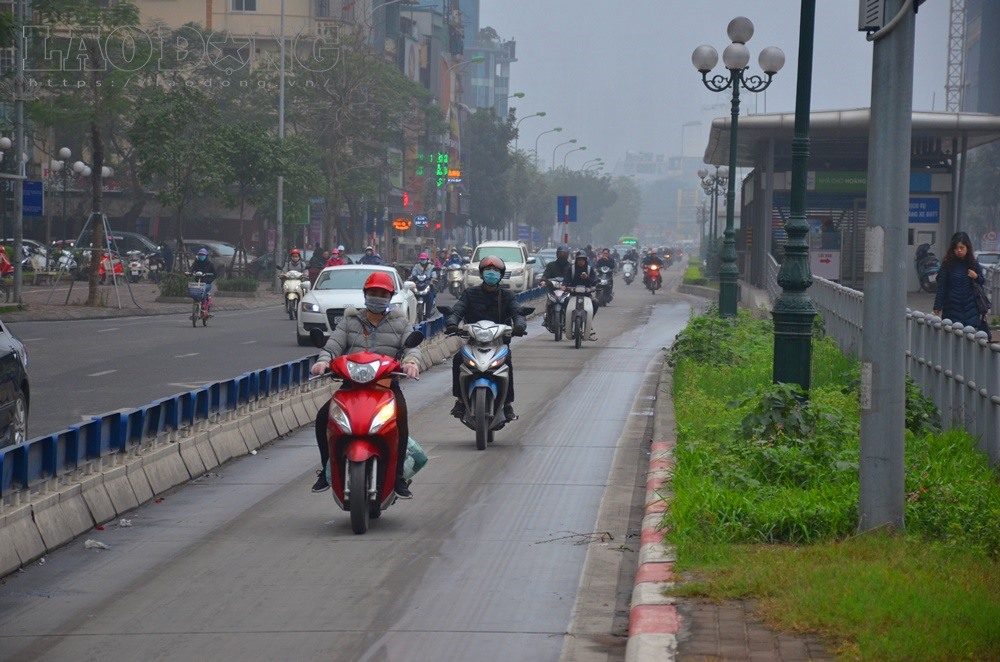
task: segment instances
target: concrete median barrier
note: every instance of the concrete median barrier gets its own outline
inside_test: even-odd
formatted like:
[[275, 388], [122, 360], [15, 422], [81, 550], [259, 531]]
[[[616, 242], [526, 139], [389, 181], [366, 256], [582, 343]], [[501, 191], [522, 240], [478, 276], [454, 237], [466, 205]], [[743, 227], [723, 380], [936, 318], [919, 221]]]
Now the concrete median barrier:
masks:
[[178, 448], [178, 452], [190, 476], [199, 476], [205, 473], [207, 469], [197, 445], [197, 440], [194, 438], [185, 438], [175, 442]]
[[[0, 571], [5, 575], [15, 570], [21, 565], [27, 564], [44, 555], [46, 551], [46, 546], [32, 516], [32, 508], [30, 504], [25, 504], [16, 508], [6, 511], [2, 517], [2, 528], [0, 528]], [[17, 563], [11, 567], [14, 558], [18, 559]]]
[[95, 522], [102, 523], [110, 520], [117, 516], [117, 512], [105, 486], [105, 476], [100, 473], [83, 474], [78, 480], [83, 498]]
[[102, 472], [104, 476], [104, 483], [109, 497], [114, 507], [116, 515], [124, 513], [137, 507], [140, 503], [135, 494], [127, 475], [127, 468], [123, 466], [116, 466]]
[[34, 500], [31, 505], [32, 517], [46, 549], [55, 549], [69, 542], [78, 535], [92, 528], [95, 523], [83, 499], [79, 485], [70, 485], [63, 491], [47, 494]]
[[152, 448], [141, 456], [142, 465], [153, 494], [159, 494], [175, 486], [186, 482], [192, 477], [180, 455], [177, 443], [167, 443]]

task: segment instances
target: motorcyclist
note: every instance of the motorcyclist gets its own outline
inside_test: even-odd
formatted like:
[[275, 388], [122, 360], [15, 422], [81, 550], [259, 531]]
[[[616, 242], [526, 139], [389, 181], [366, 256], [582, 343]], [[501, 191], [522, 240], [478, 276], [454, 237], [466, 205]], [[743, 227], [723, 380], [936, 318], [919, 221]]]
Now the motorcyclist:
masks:
[[[617, 263], [613, 257], [612, 257], [608, 248], [604, 248], [602, 251], [600, 256], [595, 265], [595, 270], [605, 266], [609, 267], [613, 275], [617, 269]], [[609, 293], [613, 293], [613, 285], [614, 281], [612, 277], [609, 289]]]
[[641, 263], [644, 273], [643, 282], [645, 286], [649, 286], [648, 277], [645, 270], [648, 267], [655, 264], [662, 270], [664, 263], [656, 251], [650, 250], [643, 258]]
[[382, 258], [376, 254], [372, 246], [366, 246], [364, 254], [359, 260], [360, 264], [371, 265], [380, 265], [384, 264]]
[[[506, 268], [503, 260], [496, 256], [485, 256], [478, 265], [483, 284], [465, 290], [446, 319], [446, 333], [456, 333], [460, 321], [469, 324], [485, 320], [512, 326], [514, 335], [524, 335], [526, 328], [526, 322], [512, 292], [499, 286]], [[465, 407], [459, 384], [459, 371], [463, 355], [459, 352], [454, 355], [452, 371], [453, 381], [453, 395], [458, 399], [451, 411], [452, 415], [461, 419], [465, 414]], [[507, 359], [509, 374], [504, 414], [508, 421], [515, 419], [512, 404], [514, 400], [514, 387], [512, 357], [511, 351]]]
[[426, 274], [431, 276], [430, 301], [430, 306], [433, 311], [436, 297], [436, 293], [437, 273], [433, 265], [430, 264], [429, 257], [426, 252], [421, 252], [418, 257], [418, 261], [411, 270], [410, 280], [415, 281], [417, 276], [421, 276]]
[[325, 262], [325, 267], [340, 266], [345, 265], [340, 249], [334, 248], [331, 252], [330, 258]]
[[636, 249], [631, 248], [626, 251], [622, 261], [631, 261], [637, 263], [639, 259]]
[[308, 264], [302, 259], [301, 252], [298, 248], [292, 248], [288, 258], [282, 268], [282, 273], [286, 273], [293, 270], [304, 274], [308, 274]]
[[618, 251], [616, 247], [611, 253], [611, 257], [615, 263], [617, 265], [621, 263], [621, 256]]
[[325, 263], [329, 256], [328, 252], [317, 242], [314, 246], [313, 252], [308, 262], [308, 277], [311, 282], [315, 282], [318, 275], [325, 265]]
[[[561, 245], [557, 247], [555, 260], [546, 264], [542, 277], [538, 285], [545, 287], [552, 278], [562, 278], [564, 282], [569, 280], [571, 266], [568, 260], [569, 254], [569, 247], [566, 245]], [[551, 317], [553, 305], [552, 301], [547, 301], [544, 323], [545, 328], [551, 330]]]
[[[337, 325], [311, 370], [312, 375], [325, 374], [333, 358], [360, 351], [366, 351], [395, 357], [402, 351], [401, 369], [408, 377], [415, 378], [419, 376], [420, 349], [416, 348], [404, 349], [404, 343], [412, 330], [404, 313], [389, 304], [395, 291], [395, 285], [391, 276], [384, 272], [375, 272], [368, 277], [363, 286], [365, 301], [364, 309], [346, 308], [343, 322]], [[412, 493], [402, 474], [408, 437], [407, 407], [397, 377], [393, 377], [390, 387], [395, 397], [398, 437], [397, 464], [394, 490], [399, 498], [406, 499], [412, 498]], [[319, 410], [315, 424], [315, 433], [322, 465], [311, 491], [320, 492], [329, 488], [325, 470], [329, 457], [327, 433], [330, 402]]]
[[456, 250], [452, 250], [450, 255], [446, 263], [446, 266], [456, 265], [461, 267], [464, 264], [462, 258]]
[[[590, 263], [585, 250], [579, 250], [576, 254], [574, 262], [570, 267], [569, 277], [564, 282], [564, 287], [573, 287], [580, 286], [595, 287], [597, 282], [596, 270], [588, 264]], [[599, 303], [592, 294], [591, 299], [593, 306], [593, 313], [591, 323], [596, 317], [596, 313], [599, 307]], [[592, 322], [591, 327], [590, 340], [597, 340], [596, 331]]]

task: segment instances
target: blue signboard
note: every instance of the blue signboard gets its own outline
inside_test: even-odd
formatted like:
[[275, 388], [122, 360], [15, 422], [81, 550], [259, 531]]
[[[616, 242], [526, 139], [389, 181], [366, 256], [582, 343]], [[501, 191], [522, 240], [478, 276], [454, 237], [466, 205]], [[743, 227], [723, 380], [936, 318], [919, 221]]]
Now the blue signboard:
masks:
[[931, 198], [920, 198], [914, 197], [909, 199], [909, 223], [940, 223], [940, 198], [935, 197]]
[[577, 196], [557, 196], [557, 222], [561, 223], [568, 222], [577, 222]]
[[27, 180], [23, 182], [22, 204], [23, 202], [23, 217], [39, 217], [43, 216], [43, 181], [37, 181]]
[[518, 239], [524, 241], [530, 240], [531, 232], [531, 227], [527, 225], [518, 225]]
[[419, 227], [425, 228], [429, 226], [429, 221], [428, 216], [424, 215], [416, 215], [413, 220], [414, 226]]

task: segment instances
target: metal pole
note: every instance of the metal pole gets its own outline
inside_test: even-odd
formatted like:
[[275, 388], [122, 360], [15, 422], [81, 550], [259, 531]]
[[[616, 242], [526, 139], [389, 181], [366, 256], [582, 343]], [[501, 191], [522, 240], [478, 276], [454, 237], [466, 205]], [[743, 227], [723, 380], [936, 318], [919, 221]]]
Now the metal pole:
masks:
[[737, 290], [738, 270], [736, 262], [734, 219], [735, 205], [735, 193], [734, 182], [736, 175], [738, 145], [739, 93], [743, 77], [742, 71], [732, 69], [732, 92], [729, 161], [729, 176], [727, 180], [727, 194], [726, 226], [724, 233], [724, 241], [719, 272], [720, 289], [719, 294], [719, 314], [723, 317], [735, 317], [737, 313]]
[[[17, 178], [14, 182], [14, 240], [12, 262], [14, 267], [13, 280], [13, 298], [16, 303], [22, 303], [22, 269], [23, 205], [23, 183], [26, 177], [26, 165], [22, 159], [22, 154], [26, 152], [24, 124], [24, 98], [27, 92], [25, 85], [24, 66], [27, 55], [27, 31], [23, 31], [17, 36], [16, 69], [16, 81], [15, 88], [17, 95], [15, 102], [15, 140], [14, 147]], [[26, 26], [30, 13], [30, 0], [19, 0], [18, 5], [18, 23]]]
[[[861, 355], [860, 485], [859, 528], [861, 532], [882, 528], [904, 530], [905, 482], [904, 455], [905, 407], [905, 318], [906, 228], [908, 217], [914, 53], [915, 13], [908, 12], [892, 31], [874, 44], [868, 164], [867, 207], [868, 224], [865, 236], [863, 324]], [[886, 15], [895, 16], [905, 0], [886, 0]]]
[[[284, 135], [285, 79], [285, 0], [280, 1], [280, 18], [279, 23], [280, 43], [279, 52], [280, 56], [279, 79], [279, 118], [278, 131], [279, 141], [283, 142]], [[275, 257], [274, 261], [276, 268], [273, 281], [275, 289], [280, 289], [280, 282], [278, 275], [283, 257], [283, 176], [279, 175], [277, 181], [276, 220], [276, 238]]]
[[806, 392], [810, 387], [811, 347], [812, 323], [817, 311], [805, 291], [813, 284], [810, 270], [808, 237], [809, 227], [806, 221], [806, 199], [807, 195], [812, 66], [816, 0], [802, 0], [801, 4], [794, 135], [792, 142], [792, 163], [789, 219], [785, 226], [787, 237], [785, 256], [778, 275], [778, 282], [783, 289], [773, 308], [774, 338], [773, 383], [796, 383]]

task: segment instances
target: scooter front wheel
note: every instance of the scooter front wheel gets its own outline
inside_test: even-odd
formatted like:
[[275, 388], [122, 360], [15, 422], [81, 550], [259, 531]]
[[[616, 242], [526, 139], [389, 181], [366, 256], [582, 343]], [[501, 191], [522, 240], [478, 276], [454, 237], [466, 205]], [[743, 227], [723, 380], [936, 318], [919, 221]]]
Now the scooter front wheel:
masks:
[[476, 427], [476, 448], [481, 451], [486, 449], [489, 439], [489, 431], [492, 415], [492, 393], [485, 388], [481, 388], [476, 391], [475, 407]]
[[579, 316], [575, 316], [573, 320], [573, 330], [574, 344], [576, 349], [580, 348], [582, 344], [582, 340], [583, 326], [581, 320]]
[[556, 342], [561, 341], [563, 334], [565, 320], [563, 315], [558, 315], [554, 333]]
[[350, 501], [349, 506], [352, 529], [355, 534], [365, 534], [368, 528], [370, 512], [367, 492], [368, 480], [367, 461], [361, 462], [351, 462], [348, 471], [348, 477], [350, 489]]

